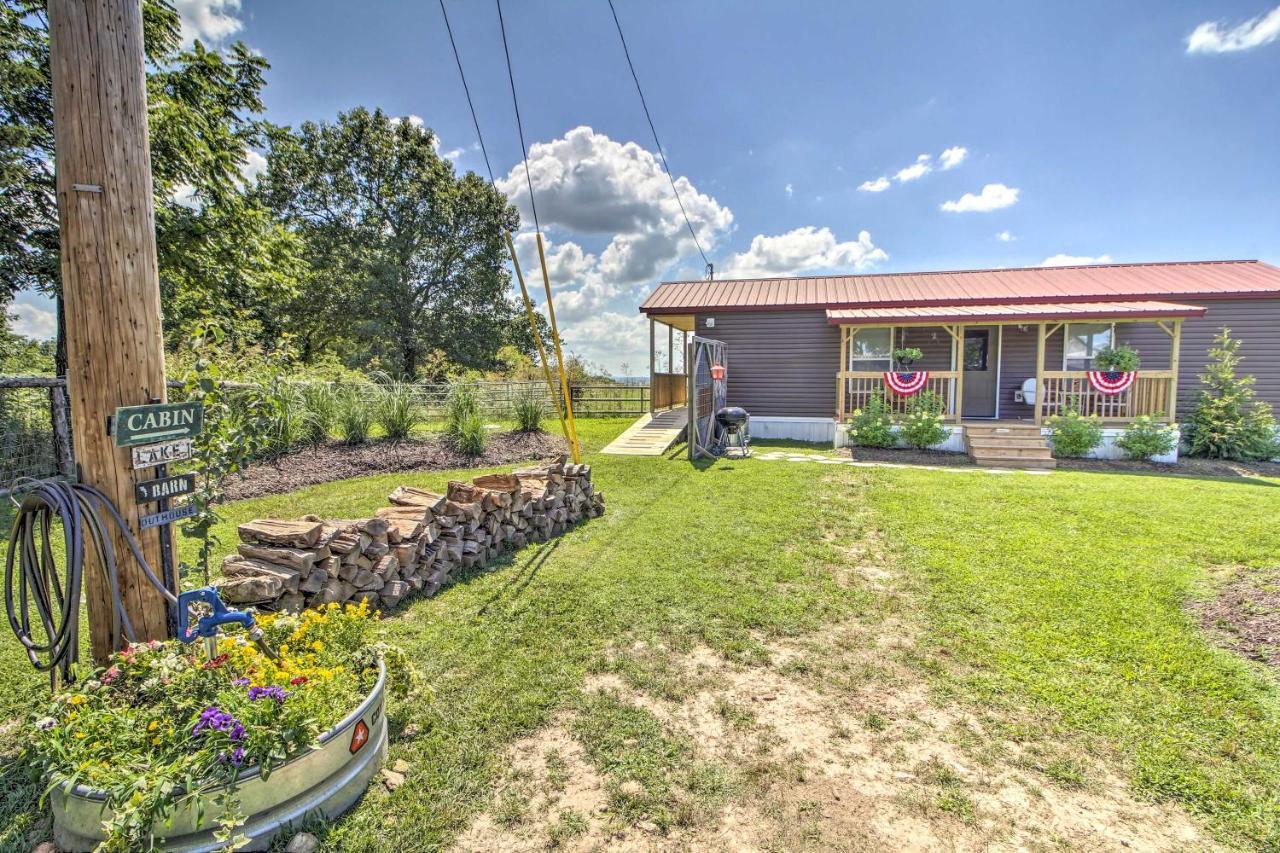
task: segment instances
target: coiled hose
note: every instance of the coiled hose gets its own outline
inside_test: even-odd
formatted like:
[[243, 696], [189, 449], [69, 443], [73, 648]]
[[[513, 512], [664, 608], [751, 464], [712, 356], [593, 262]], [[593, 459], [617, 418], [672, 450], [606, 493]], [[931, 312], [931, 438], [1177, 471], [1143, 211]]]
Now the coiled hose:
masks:
[[[83, 597], [86, 548], [92, 548], [96, 564], [105, 575], [107, 595], [111, 605], [111, 637], [116, 650], [137, 639], [121, 599], [116, 561], [108, 525], [114, 523], [146, 578], [175, 608], [179, 600], [153, 572], [132, 532], [109, 498], [90, 485], [51, 480], [22, 479], [15, 484], [14, 493], [21, 496], [10, 539], [5, 568], [5, 607], [9, 624], [36, 669], [69, 682], [80, 652], [79, 616]], [[65, 559], [61, 573], [52, 547], [55, 521], [61, 522]], [[43, 640], [32, 631], [36, 624]]]

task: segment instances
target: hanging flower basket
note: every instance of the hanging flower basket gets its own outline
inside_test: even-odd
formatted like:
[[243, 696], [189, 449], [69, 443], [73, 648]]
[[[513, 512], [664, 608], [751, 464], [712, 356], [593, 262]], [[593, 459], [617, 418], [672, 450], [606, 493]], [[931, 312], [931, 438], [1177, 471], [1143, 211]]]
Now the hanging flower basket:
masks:
[[1091, 370], [1087, 372], [1089, 382], [1093, 389], [1099, 393], [1108, 396], [1118, 395], [1131, 387], [1138, 375], [1138, 371]]
[[888, 388], [900, 396], [912, 396], [923, 390], [929, 378], [929, 371], [902, 372], [898, 371], [889, 371], [884, 374], [885, 382]]

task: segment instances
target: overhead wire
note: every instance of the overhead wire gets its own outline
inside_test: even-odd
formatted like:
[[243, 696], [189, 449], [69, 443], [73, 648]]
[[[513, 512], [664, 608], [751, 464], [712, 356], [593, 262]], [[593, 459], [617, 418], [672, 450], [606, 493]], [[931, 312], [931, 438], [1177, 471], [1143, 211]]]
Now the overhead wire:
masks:
[[477, 114], [462, 65], [459, 52], [448, 16], [444, 0], [438, 0], [451, 47], [454, 55], [464, 92], [469, 108], [477, 138], [490, 180], [491, 184], [496, 187], [496, 181], [484, 141]]
[[657, 152], [670, 183], [679, 208], [709, 275], [713, 273], [713, 264], [709, 261], [688, 215], [665, 155], [665, 151], [659, 139], [658, 134], [631, 56], [613, 0], [608, 1], [628, 67], [637, 91]]

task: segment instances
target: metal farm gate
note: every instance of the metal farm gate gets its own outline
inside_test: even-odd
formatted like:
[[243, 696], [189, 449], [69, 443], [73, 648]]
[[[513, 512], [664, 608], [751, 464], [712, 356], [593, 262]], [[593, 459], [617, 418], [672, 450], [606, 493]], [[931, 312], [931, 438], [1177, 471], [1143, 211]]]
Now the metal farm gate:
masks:
[[701, 458], [715, 458], [723, 449], [724, 435], [716, 420], [716, 413], [727, 404], [727, 346], [721, 341], [694, 336], [688, 344], [687, 361], [689, 379], [688, 447], [690, 460]]

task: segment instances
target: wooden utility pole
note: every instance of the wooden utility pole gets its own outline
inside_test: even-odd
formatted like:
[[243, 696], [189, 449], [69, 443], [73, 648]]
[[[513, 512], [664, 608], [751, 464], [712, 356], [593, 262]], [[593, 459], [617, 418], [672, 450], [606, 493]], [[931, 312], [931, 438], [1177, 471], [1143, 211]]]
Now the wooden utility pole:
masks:
[[[135, 477], [129, 450], [115, 447], [107, 426], [117, 407], [163, 400], [166, 394], [146, 100], [141, 0], [48, 0], [63, 301], [67, 336], [67, 377], [71, 403], [73, 442], [82, 481], [98, 488], [114, 503], [137, 536], [139, 509], [133, 495]], [[124, 540], [113, 534], [121, 597], [138, 639], [163, 638], [167, 633], [165, 599], [150, 585], [133, 561]], [[109, 594], [99, 565], [86, 565], [87, 601], [94, 658], [102, 660], [112, 648]], [[171, 535], [169, 526], [142, 531], [139, 537], [146, 558], [158, 574], [161, 536]]]

